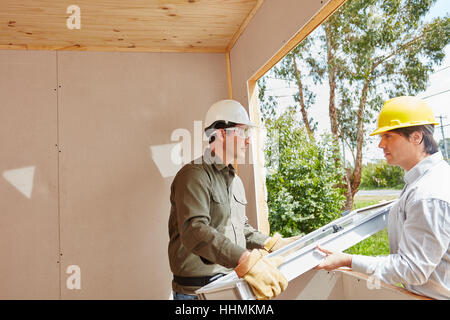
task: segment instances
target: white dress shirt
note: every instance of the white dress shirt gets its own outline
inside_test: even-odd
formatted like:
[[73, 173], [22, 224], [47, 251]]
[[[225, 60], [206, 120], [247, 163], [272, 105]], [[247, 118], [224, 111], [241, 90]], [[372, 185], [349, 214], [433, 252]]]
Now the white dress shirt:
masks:
[[450, 299], [450, 165], [442, 158], [442, 153], [438, 152], [427, 157], [405, 173], [405, 186], [400, 197], [395, 203], [389, 212], [388, 227], [390, 251], [391, 255], [380, 257], [373, 257], [357, 255], [352, 255], [352, 270], [369, 274], [387, 283], [393, 284], [402, 283], [405, 288], [411, 292], [437, 299]]

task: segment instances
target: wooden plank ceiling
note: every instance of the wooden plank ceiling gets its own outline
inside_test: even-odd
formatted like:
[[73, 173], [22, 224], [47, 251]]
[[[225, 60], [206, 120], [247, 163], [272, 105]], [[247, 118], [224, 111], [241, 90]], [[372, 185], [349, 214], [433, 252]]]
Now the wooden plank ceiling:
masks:
[[[169, 1], [155, 0], [0, 0], [0, 49], [31, 49], [64, 50], [120, 51], [141, 52], [228, 52], [262, 3], [262, 0], [173, 0]], [[65, 13], [70, 5], [77, 5], [80, 9], [80, 29], [69, 29], [66, 24], [72, 13]]]

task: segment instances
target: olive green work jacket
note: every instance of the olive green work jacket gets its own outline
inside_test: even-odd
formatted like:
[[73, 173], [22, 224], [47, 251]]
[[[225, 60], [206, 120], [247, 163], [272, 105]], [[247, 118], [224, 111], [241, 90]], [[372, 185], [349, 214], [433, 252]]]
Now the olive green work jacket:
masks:
[[[212, 152], [207, 148], [203, 156], [184, 166], [177, 174], [172, 182], [170, 199], [171, 207], [169, 221], [169, 241], [168, 252], [171, 271], [175, 276], [190, 277], [197, 277], [210, 276], [220, 273], [229, 273], [236, 265], [243, 252], [247, 249], [261, 248], [268, 237], [249, 226], [245, 212], [246, 202], [245, 191], [241, 180], [236, 174], [232, 165], [226, 166]], [[177, 292], [188, 294], [192, 294], [200, 287], [192, 287], [182, 286], [173, 281], [172, 289]]]

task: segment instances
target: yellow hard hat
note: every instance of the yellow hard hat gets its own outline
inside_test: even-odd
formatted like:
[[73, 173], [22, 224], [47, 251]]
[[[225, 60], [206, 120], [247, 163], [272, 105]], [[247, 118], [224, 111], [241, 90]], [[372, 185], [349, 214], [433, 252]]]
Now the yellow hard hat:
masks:
[[370, 134], [370, 136], [380, 134], [395, 129], [399, 128], [423, 125], [431, 124], [436, 125], [440, 124], [435, 119], [434, 114], [432, 110], [425, 101], [419, 98], [411, 96], [402, 96], [393, 98], [385, 102], [380, 112], [378, 119], [378, 128]]

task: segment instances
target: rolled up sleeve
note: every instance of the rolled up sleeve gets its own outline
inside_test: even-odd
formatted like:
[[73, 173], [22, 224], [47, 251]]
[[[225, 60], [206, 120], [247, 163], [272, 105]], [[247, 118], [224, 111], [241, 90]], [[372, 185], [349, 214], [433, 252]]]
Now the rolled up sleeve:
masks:
[[261, 249], [264, 245], [264, 244], [269, 237], [260, 232], [252, 227], [252, 226], [248, 224], [247, 220], [244, 227], [244, 233], [246, 240], [248, 250], [249, 249]]

